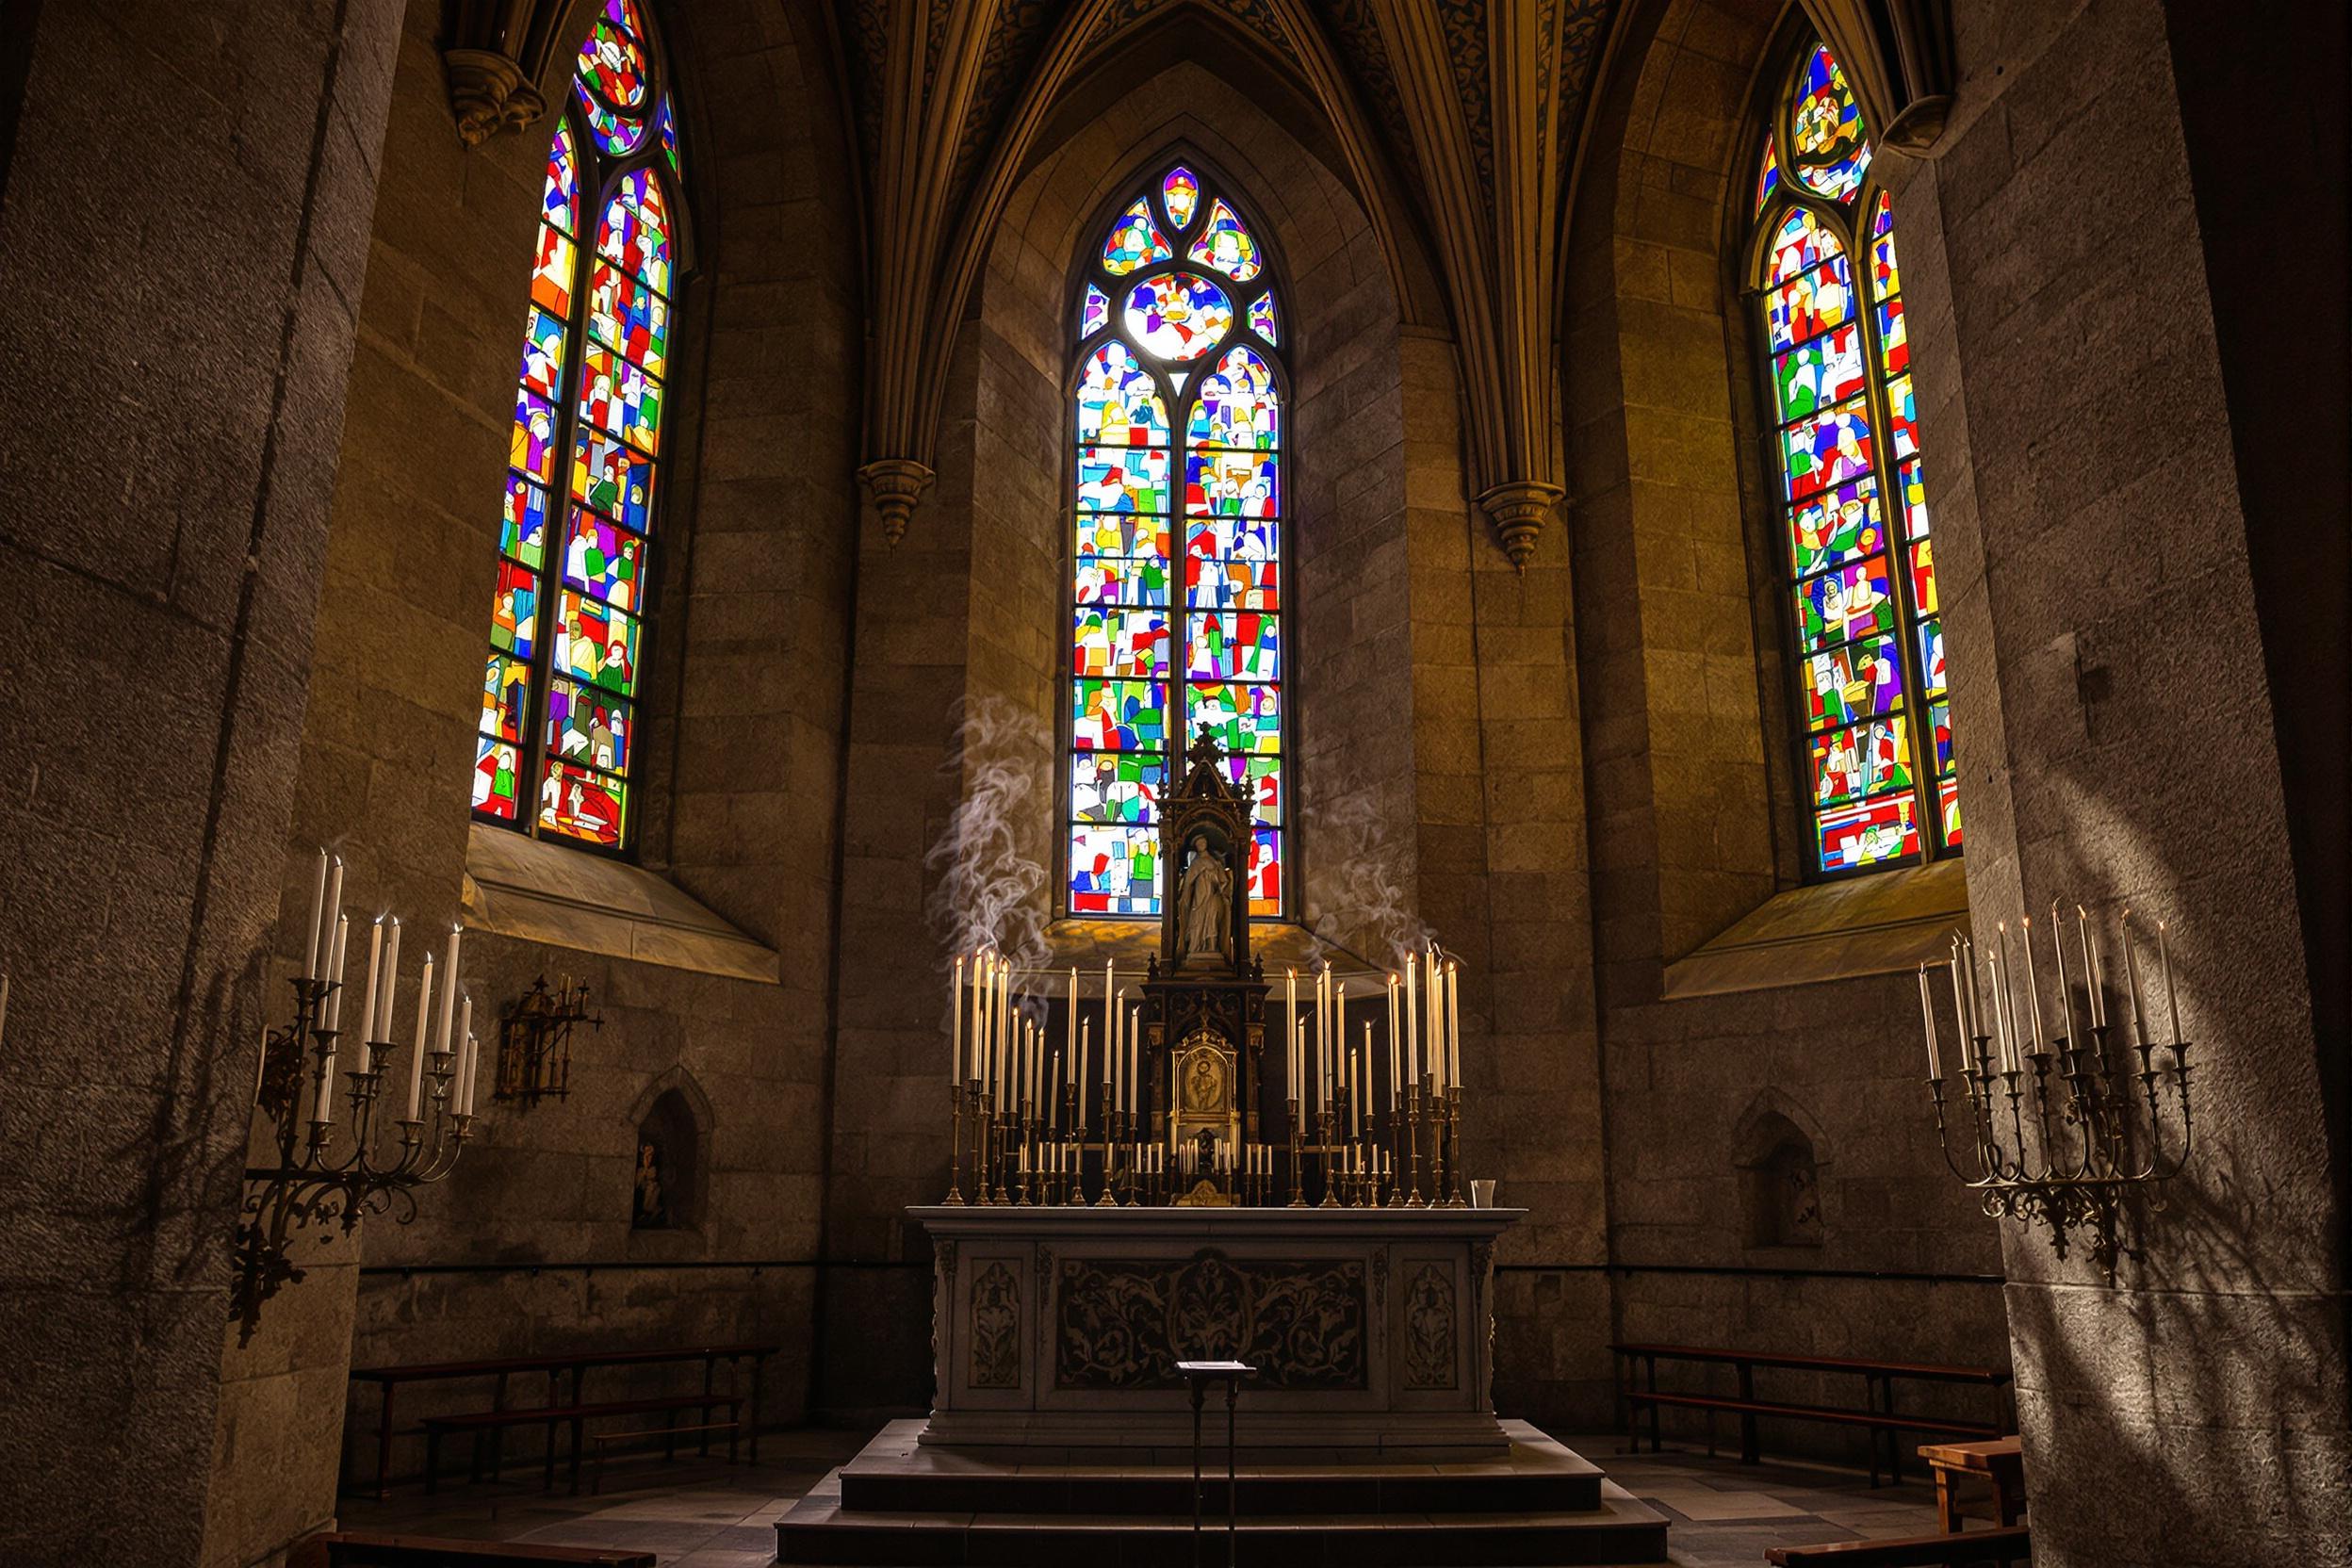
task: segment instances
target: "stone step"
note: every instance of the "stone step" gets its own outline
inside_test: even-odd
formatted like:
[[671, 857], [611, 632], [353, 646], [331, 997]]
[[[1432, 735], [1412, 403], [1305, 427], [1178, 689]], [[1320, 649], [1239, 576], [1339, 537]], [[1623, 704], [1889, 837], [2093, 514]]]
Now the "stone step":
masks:
[[[936, 1512], [866, 1512], [845, 1510], [828, 1486], [803, 1498], [777, 1522], [778, 1563], [802, 1568], [939, 1568], [988, 1565], [1026, 1568], [1185, 1568], [1224, 1560], [1223, 1521], [1204, 1518], [1198, 1541], [1190, 1514], [1112, 1514]], [[1666, 1520], [1638, 1502], [1619, 1494], [1590, 1510], [1571, 1511], [1297, 1514], [1241, 1520], [1235, 1532], [1234, 1560], [1245, 1568], [1421, 1568], [1661, 1564], [1666, 1560]]]

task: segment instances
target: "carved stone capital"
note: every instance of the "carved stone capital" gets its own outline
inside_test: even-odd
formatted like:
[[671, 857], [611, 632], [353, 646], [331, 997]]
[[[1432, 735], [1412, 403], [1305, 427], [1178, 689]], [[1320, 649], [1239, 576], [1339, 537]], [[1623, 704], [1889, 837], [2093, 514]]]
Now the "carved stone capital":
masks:
[[1504, 552], [1516, 570], [1524, 571], [1549, 515], [1564, 495], [1563, 487], [1543, 481], [1512, 480], [1492, 486], [1477, 498], [1494, 527]]
[[459, 136], [467, 148], [477, 146], [503, 131], [521, 129], [537, 120], [547, 108], [544, 99], [514, 60], [495, 49], [451, 48], [443, 52], [445, 80]]
[[918, 499], [937, 477], [928, 466], [910, 458], [883, 458], [869, 463], [858, 470], [859, 480], [880, 515], [887, 544], [893, 547], [903, 538]]

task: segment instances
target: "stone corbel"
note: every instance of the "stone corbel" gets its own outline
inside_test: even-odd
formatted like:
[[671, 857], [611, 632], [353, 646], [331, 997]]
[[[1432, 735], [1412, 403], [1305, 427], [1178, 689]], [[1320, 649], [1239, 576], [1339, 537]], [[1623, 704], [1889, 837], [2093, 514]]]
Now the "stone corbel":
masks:
[[447, 90], [459, 138], [466, 147], [476, 147], [500, 133], [524, 128], [542, 117], [548, 106], [537, 85], [564, 31], [573, 0], [447, 0], [441, 53]]
[[858, 477], [880, 517], [887, 545], [895, 547], [906, 532], [917, 500], [935, 480], [934, 471], [926, 465], [910, 458], [888, 458], [872, 461], [858, 470]]
[[1565, 492], [1561, 486], [1543, 481], [1514, 480], [1492, 486], [1478, 497], [1478, 502], [1495, 528], [1500, 546], [1516, 571], [1523, 572], [1536, 547], [1546, 521]]

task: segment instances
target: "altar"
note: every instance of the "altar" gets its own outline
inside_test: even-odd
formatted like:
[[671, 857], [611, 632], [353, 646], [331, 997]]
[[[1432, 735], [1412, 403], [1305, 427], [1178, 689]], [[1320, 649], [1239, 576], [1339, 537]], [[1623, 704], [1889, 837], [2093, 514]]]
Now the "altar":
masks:
[[1494, 1241], [1523, 1211], [1466, 1208], [964, 1206], [923, 1206], [908, 1211], [932, 1235], [936, 1253], [933, 1335], [937, 1392], [921, 1443], [1047, 1459], [1037, 1450], [1121, 1451], [1139, 1461], [1187, 1462], [1191, 1413], [1177, 1360], [1233, 1359], [1254, 1367], [1238, 1403], [1239, 1446], [1261, 1459], [1441, 1462], [1500, 1459], [1511, 1445], [1493, 1410], [1491, 1270]]

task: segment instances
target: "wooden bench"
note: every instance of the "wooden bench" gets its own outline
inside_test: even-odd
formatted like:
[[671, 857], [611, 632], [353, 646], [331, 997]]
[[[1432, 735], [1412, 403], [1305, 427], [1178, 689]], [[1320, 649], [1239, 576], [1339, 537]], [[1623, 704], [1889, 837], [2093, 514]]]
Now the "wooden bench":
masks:
[[749, 1361], [749, 1455], [758, 1462], [762, 1377], [765, 1360], [778, 1352], [777, 1344], [732, 1343], [641, 1349], [598, 1350], [455, 1362], [354, 1367], [348, 1374], [354, 1382], [372, 1382], [380, 1388], [374, 1495], [387, 1496], [390, 1455], [395, 1437], [425, 1432], [421, 1425], [402, 1429], [395, 1425], [396, 1392], [403, 1385], [430, 1380], [492, 1380], [491, 1411], [505, 1410], [511, 1380], [518, 1376], [547, 1378], [543, 1406], [583, 1404], [585, 1374], [592, 1368], [645, 1366], [702, 1362], [702, 1393], [716, 1393], [718, 1364], [727, 1364], [729, 1392], [733, 1391], [740, 1364]]
[[2031, 1561], [2029, 1531], [2024, 1526], [2012, 1526], [1979, 1531], [1808, 1545], [1767, 1548], [1765, 1558], [1775, 1568], [1967, 1568], [1989, 1561], [2006, 1564]]
[[482, 1480], [486, 1440], [493, 1440], [492, 1480], [498, 1477], [494, 1442], [497, 1435], [514, 1427], [539, 1426], [546, 1429], [543, 1487], [552, 1488], [558, 1428], [567, 1429], [570, 1434], [569, 1477], [571, 1491], [577, 1494], [584, 1426], [589, 1420], [619, 1415], [659, 1413], [674, 1419], [679, 1413], [694, 1412], [707, 1416], [713, 1408], [727, 1411], [725, 1423], [706, 1423], [694, 1429], [703, 1434], [706, 1453], [709, 1433], [724, 1429], [730, 1431], [730, 1460], [735, 1432], [740, 1430], [744, 1398], [736, 1395], [693, 1395], [581, 1404], [499, 1410], [424, 1418], [421, 1424], [427, 1436], [427, 1493], [437, 1492], [441, 1439], [449, 1433], [469, 1432], [476, 1438], [469, 1479]]
[[[1666, 1407], [1733, 1413], [1740, 1417], [1741, 1462], [1759, 1463], [1758, 1419], [1800, 1420], [1858, 1428], [1869, 1431], [1871, 1485], [1879, 1484], [1882, 1439], [1886, 1468], [1896, 1481], [1902, 1478], [1900, 1433], [1967, 1440], [1999, 1437], [2006, 1428], [2004, 1394], [2011, 1374], [1999, 1368], [1758, 1352], [1642, 1343], [1611, 1344], [1626, 1374], [1621, 1384], [1626, 1425], [1638, 1451], [1639, 1434], [1634, 1424], [1642, 1409], [1648, 1412], [1652, 1452], [1660, 1448], [1659, 1411]], [[1755, 1375], [1758, 1368], [1808, 1371], [1862, 1377], [1865, 1385], [1863, 1407], [1825, 1406], [1759, 1398]], [[1898, 1380], [1984, 1386], [1993, 1394], [1994, 1419], [1988, 1422], [1900, 1413], [1895, 1409], [1894, 1385]], [[1736, 1396], [1659, 1391], [1656, 1372], [1660, 1361], [1732, 1366], [1739, 1381]], [[1643, 1369], [1642, 1386], [1634, 1387], [1634, 1364]]]
[[1920, 1446], [1919, 1455], [1929, 1463], [1936, 1487], [1939, 1528], [1956, 1533], [1961, 1527], [1956, 1483], [1963, 1475], [1984, 1476], [1993, 1490], [1997, 1522], [2003, 1527], [2017, 1525], [2025, 1507], [2021, 1440], [2014, 1435], [1992, 1441]]
[[495, 1543], [357, 1531], [331, 1531], [310, 1536], [296, 1544], [287, 1556], [287, 1568], [516, 1568], [520, 1564], [564, 1565], [568, 1568], [657, 1568], [657, 1552], [620, 1548], [556, 1546], [516, 1543]]
[[600, 1495], [604, 1462], [611, 1446], [621, 1443], [656, 1437], [664, 1438], [664, 1461], [674, 1460], [676, 1440], [681, 1436], [725, 1432], [727, 1438], [728, 1463], [736, 1463], [741, 1422], [732, 1419], [722, 1422], [710, 1422], [684, 1428], [669, 1425], [662, 1429], [588, 1434], [588, 1442], [596, 1446], [591, 1474], [591, 1494]]

